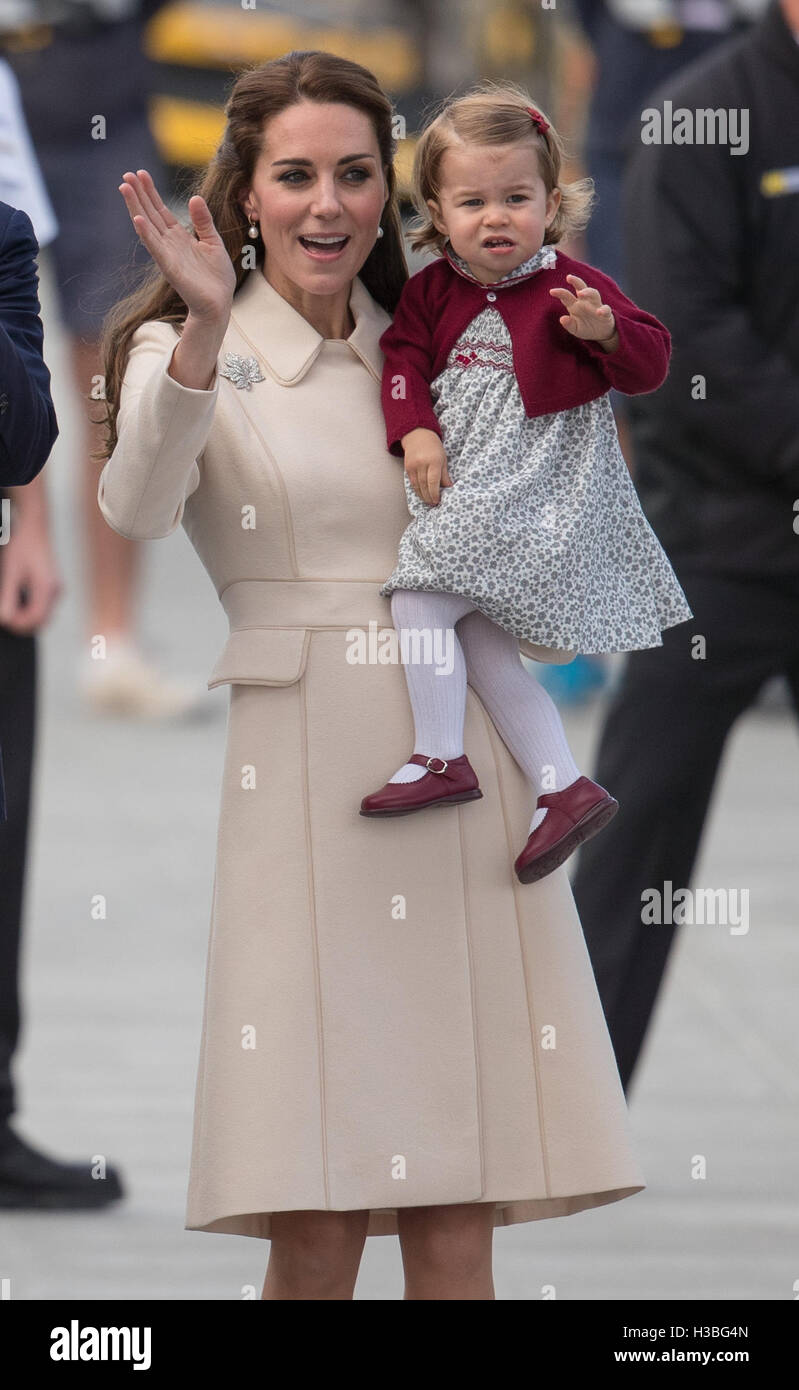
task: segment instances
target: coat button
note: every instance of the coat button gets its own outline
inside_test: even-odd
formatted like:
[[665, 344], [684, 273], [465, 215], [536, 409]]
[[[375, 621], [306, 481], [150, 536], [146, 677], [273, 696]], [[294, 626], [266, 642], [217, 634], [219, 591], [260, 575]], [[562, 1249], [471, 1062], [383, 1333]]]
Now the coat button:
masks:
[[495, 292], [488, 292], [486, 296], [487, 300], [491, 302], [495, 301], [497, 297]]

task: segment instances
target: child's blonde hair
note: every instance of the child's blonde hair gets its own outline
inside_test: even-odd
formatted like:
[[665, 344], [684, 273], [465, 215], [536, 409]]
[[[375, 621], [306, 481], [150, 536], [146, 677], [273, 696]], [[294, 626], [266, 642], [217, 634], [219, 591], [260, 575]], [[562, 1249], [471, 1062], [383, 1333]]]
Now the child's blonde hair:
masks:
[[[446, 238], [435, 226], [426, 199], [439, 200], [441, 162], [446, 149], [458, 144], [510, 144], [527, 140], [535, 142], [539, 171], [548, 193], [560, 188], [561, 201], [553, 221], [545, 232], [544, 243], [554, 243], [581, 230], [589, 221], [594, 200], [593, 180], [586, 177], [567, 184], [560, 184], [561, 166], [566, 154], [563, 142], [548, 117], [522, 88], [513, 83], [484, 81], [459, 97], [445, 99], [434, 118], [419, 137], [414, 156], [411, 194], [418, 216], [409, 226], [409, 241], [413, 250], [432, 249], [442, 255]], [[527, 107], [534, 107], [549, 125], [547, 132], [541, 132], [530, 117]]]

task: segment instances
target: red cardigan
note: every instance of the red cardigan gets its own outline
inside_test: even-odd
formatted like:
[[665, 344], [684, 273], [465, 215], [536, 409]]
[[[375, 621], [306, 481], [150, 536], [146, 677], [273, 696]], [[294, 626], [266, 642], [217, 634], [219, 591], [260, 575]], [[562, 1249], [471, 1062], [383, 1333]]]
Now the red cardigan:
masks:
[[[466, 327], [490, 302], [501, 314], [511, 336], [516, 377], [528, 418], [563, 410], [594, 400], [612, 388], [629, 395], [655, 391], [667, 376], [671, 342], [667, 329], [654, 316], [638, 308], [608, 275], [557, 250], [555, 267], [540, 268], [514, 280], [483, 285], [456, 267], [446, 254], [419, 270], [405, 284], [391, 324], [379, 338], [384, 357], [382, 396], [389, 452], [402, 457], [401, 437], [419, 426], [441, 433], [430, 395], [430, 384], [445, 365], [450, 350]], [[620, 341], [615, 353], [608, 354], [597, 341], [575, 338], [558, 321], [566, 311], [560, 300], [549, 294], [550, 287], [570, 288], [565, 275], [574, 273], [597, 290], [613, 312]]]

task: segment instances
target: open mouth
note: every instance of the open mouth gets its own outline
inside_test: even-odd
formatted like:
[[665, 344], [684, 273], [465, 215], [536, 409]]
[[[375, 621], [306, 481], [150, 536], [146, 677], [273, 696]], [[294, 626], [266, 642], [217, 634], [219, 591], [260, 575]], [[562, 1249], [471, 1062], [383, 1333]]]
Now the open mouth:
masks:
[[339, 254], [345, 247], [350, 239], [349, 235], [337, 234], [338, 235], [299, 236], [300, 243], [309, 254], [323, 258], [328, 258]]
[[503, 250], [512, 249], [515, 244], [510, 239], [503, 237], [490, 237], [483, 241], [483, 249], [492, 249]]

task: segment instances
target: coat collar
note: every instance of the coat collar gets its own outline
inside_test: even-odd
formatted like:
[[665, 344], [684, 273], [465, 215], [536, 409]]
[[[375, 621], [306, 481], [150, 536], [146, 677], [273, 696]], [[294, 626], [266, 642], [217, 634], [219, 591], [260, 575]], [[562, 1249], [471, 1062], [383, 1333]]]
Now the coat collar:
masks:
[[[266, 281], [261, 266], [251, 270], [234, 296], [231, 312], [231, 321], [248, 344], [255, 357], [280, 385], [293, 385], [302, 379], [316, 358], [325, 340], [299, 312]], [[383, 357], [378, 340], [391, 321], [390, 316], [372, 297], [358, 276], [353, 279], [349, 302], [356, 328], [345, 342], [361, 360], [377, 381], [381, 381]]]

